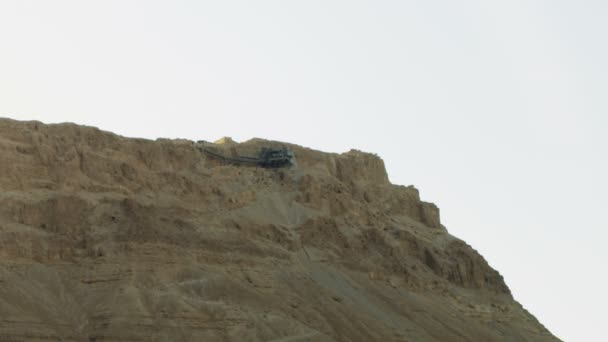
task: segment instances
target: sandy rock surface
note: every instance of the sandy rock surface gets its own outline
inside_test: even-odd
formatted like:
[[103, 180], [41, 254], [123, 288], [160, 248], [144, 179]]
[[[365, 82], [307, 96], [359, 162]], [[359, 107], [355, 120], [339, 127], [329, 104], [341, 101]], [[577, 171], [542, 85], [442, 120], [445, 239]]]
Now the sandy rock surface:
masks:
[[0, 341], [465, 341], [558, 341], [512, 297], [502, 278], [471, 246], [449, 234], [441, 224], [438, 207], [420, 200], [418, 189], [390, 184], [381, 158], [355, 150], [341, 154], [324, 153], [293, 145], [256, 139], [240, 144], [228, 139], [206, 144], [227, 155], [255, 155], [260, 148], [286, 146], [294, 152], [296, 160], [292, 168], [270, 169], [225, 164], [202, 153], [192, 141], [129, 139], [93, 128], [69, 124], [49, 125], [0, 119]]

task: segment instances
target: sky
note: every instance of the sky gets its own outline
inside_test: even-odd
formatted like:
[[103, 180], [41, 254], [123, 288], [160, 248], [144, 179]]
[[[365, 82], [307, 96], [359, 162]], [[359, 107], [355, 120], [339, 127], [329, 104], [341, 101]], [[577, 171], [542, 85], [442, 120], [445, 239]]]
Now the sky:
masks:
[[239, 142], [254, 137], [285, 141], [329, 152], [345, 152], [352, 148], [376, 153], [384, 159], [391, 182], [418, 187], [424, 200], [437, 203], [448, 231], [473, 246], [503, 275], [515, 298], [552, 332], [565, 341], [604, 341], [608, 282], [606, 275], [608, 228], [605, 215], [608, 205], [608, 19], [608, 2], [599, 0], [553, 0], [295, 1], [152, 1], [64, 1], [0, 0], [0, 117], [48, 122], [77, 122], [132, 137], [212, 140], [228, 135]]

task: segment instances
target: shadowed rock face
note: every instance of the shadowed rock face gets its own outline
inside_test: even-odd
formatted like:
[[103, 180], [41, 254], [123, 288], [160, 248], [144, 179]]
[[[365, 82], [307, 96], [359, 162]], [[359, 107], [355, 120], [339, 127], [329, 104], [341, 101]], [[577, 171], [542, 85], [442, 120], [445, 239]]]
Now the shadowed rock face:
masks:
[[215, 148], [240, 155], [254, 154], [260, 147], [287, 145], [295, 154], [298, 163], [290, 169], [267, 169], [223, 165], [200, 154], [191, 141], [128, 139], [96, 129], [68, 124], [50, 125], [1, 119], [0, 130], [0, 340], [15, 341], [357, 341], [553, 341], [558, 340], [513, 299], [501, 276], [470, 246], [449, 234], [441, 224], [437, 206], [421, 201], [417, 189], [390, 184], [381, 158], [355, 150], [341, 154], [322, 153], [297, 146], [255, 139], [244, 143], [216, 144]]

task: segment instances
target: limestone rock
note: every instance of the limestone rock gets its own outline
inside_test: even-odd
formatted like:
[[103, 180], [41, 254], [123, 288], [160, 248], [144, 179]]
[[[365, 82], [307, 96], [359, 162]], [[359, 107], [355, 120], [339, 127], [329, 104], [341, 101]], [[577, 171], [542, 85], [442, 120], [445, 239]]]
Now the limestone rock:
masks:
[[287, 169], [267, 169], [222, 164], [203, 155], [191, 141], [161, 139], [155, 140], [129, 139], [93, 128], [67, 124], [49, 125], [0, 119], [0, 318], [0, 340], [15, 341], [409, 341], [554, 341], [558, 340], [513, 299], [503, 279], [475, 250], [443, 229], [437, 206], [420, 200], [418, 189], [390, 184], [381, 158], [355, 150], [341, 154], [324, 153], [285, 143], [254, 139], [240, 144], [226, 138], [213, 147], [237, 155], [254, 155], [262, 147], [289, 147], [296, 155], [298, 165]]

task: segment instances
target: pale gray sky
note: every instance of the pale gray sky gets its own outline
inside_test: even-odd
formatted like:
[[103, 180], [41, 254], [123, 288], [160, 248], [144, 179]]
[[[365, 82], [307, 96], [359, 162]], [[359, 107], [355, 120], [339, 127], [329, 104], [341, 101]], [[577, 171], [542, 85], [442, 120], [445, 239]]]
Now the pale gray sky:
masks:
[[447, 229], [476, 248], [502, 273], [517, 299], [559, 337], [568, 341], [604, 341], [608, 305], [606, 267], [608, 260], [606, 210], [608, 203], [608, 95], [608, 2], [596, 0], [561, 1], [557, 0], [371, 1], [48, 1], [0, 1], [0, 116], [55, 122], [71, 121], [141, 138], [172, 137], [213, 140], [227, 134], [238, 140], [259, 137], [287, 141], [326, 151], [341, 152], [355, 148], [377, 153], [384, 158], [392, 183], [418, 186], [424, 199], [439, 204]]

